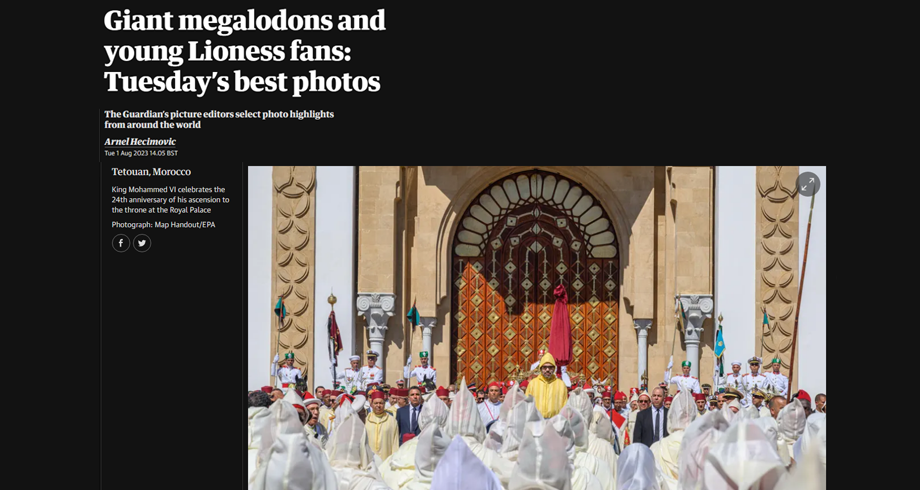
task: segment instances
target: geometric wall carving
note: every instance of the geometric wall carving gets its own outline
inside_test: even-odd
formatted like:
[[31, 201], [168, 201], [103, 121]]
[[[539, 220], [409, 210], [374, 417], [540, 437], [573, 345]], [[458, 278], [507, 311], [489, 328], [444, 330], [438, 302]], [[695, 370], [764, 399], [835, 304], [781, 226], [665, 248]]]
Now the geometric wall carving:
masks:
[[[798, 166], [757, 166], [758, 215], [757, 262], [756, 320], [758, 340], [762, 337], [764, 362], [768, 363], [773, 357], [779, 357], [785, 369], [789, 370], [798, 287], [797, 273], [798, 263], [798, 195], [796, 185]], [[763, 327], [763, 314], [765, 310], [769, 323], [769, 328]]]
[[279, 296], [283, 296], [287, 314], [284, 323], [279, 327], [276, 315], [271, 314], [271, 348], [273, 353], [278, 347], [282, 360], [285, 352], [293, 352], [296, 366], [312, 380], [309, 372], [313, 355], [313, 308], [312, 301], [314, 288], [313, 269], [314, 261], [314, 247], [312, 238], [315, 222], [315, 166], [275, 166], [272, 173], [273, 185], [273, 206], [272, 297], [269, 304], [273, 307]]

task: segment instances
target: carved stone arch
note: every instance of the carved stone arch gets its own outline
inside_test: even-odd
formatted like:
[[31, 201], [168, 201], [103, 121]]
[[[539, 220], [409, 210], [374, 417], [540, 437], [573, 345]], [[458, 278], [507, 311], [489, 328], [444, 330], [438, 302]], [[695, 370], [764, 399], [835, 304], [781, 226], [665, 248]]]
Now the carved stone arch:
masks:
[[596, 197], [612, 224], [620, 245], [618, 253], [621, 263], [620, 279], [623, 284], [621, 291], [621, 297], [632, 297], [632, 282], [623, 280], [624, 267], [629, 263], [630, 220], [616, 193], [588, 166], [505, 166], [503, 167], [481, 167], [479, 171], [467, 180], [452, 199], [441, 218], [437, 236], [436, 275], [436, 305], [448, 299], [450, 294], [452, 242], [459, 228], [462, 215], [481, 191], [494, 183], [511, 175], [530, 170], [542, 170], [576, 182]]
[[553, 288], [564, 283], [569, 296], [569, 315], [572, 328], [573, 360], [569, 367], [570, 373], [601, 379], [611, 376], [611, 385], [616, 386], [619, 339], [618, 335], [621, 274], [621, 248], [613, 221], [601, 200], [579, 181], [543, 169], [505, 174], [477, 193], [458, 217], [451, 240], [451, 363], [457, 378], [480, 384], [507, 379], [536, 360], [538, 349], [547, 346], [554, 304]]

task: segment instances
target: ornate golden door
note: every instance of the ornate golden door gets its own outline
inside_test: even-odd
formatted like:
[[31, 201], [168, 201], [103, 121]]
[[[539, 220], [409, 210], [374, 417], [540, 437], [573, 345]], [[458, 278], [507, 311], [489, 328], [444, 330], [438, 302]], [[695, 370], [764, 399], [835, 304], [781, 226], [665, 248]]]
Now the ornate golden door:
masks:
[[613, 373], [611, 384], [616, 388], [618, 333], [619, 263], [617, 239], [611, 222], [600, 203], [579, 184], [550, 172], [530, 171], [509, 176], [491, 185], [477, 197], [463, 215], [453, 243], [452, 270], [452, 318], [451, 322], [452, 362], [459, 382], [463, 377], [479, 386], [494, 380], [507, 380], [519, 365], [525, 369], [538, 360], [537, 350], [548, 346], [555, 298], [552, 290], [561, 283], [566, 286], [572, 334], [573, 361], [567, 369], [570, 376], [578, 374], [600, 380]]

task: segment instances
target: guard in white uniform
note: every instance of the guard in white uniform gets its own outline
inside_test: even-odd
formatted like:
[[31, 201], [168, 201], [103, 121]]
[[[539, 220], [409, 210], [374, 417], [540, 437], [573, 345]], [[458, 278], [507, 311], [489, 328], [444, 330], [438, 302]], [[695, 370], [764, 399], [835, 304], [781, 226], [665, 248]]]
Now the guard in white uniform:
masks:
[[357, 354], [349, 357], [350, 367], [345, 369], [344, 372], [337, 374], [337, 380], [341, 386], [344, 393], [352, 394], [360, 389], [361, 368], [359, 366], [360, 358]]
[[772, 386], [774, 391], [779, 395], [785, 397], [788, 395], [789, 383], [788, 377], [780, 373], [781, 365], [781, 360], [775, 357], [772, 361], [772, 365], [773, 373], [764, 373]]
[[361, 384], [358, 390], [366, 390], [368, 383], [383, 383], [383, 371], [375, 365], [377, 358], [380, 354], [375, 351], [369, 349], [366, 353], [367, 357], [368, 365], [361, 368]]
[[702, 393], [698, 378], [690, 376], [691, 362], [686, 360], [681, 363], [683, 374], [675, 376], [664, 382], [668, 384], [673, 383], [678, 385], [682, 391], [687, 389], [693, 393]]
[[762, 389], [770, 382], [764, 375], [759, 373], [759, 369], [761, 364], [761, 359], [755, 356], [748, 360], [751, 371], [751, 373], [744, 374], [742, 378], [742, 387], [745, 401], [743, 406], [747, 407], [752, 403], [751, 396], [754, 390], [758, 389]]
[[280, 382], [282, 388], [293, 387], [298, 377], [304, 377], [300, 369], [293, 366], [294, 360], [294, 355], [291, 351], [285, 354], [285, 359], [284, 364], [281, 368], [277, 370], [277, 378]]
[[726, 376], [726, 386], [729, 386], [739, 391], [742, 391], [742, 384], [743, 374], [741, 373], [742, 363], [741, 361], [736, 360], [731, 362], [733, 372]]
[[423, 351], [419, 353], [421, 361], [421, 366], [415, 366], [410, 372], [410, 367], [412, 359], [410, 355], [404, 368], [404, 377], [408, 379], [414, 377], [417, 379], [417, 385], [421, 385], [424, 379], [429, 379], [436, 385], [437, 385], [435, 368], [429, 366], [429, 354], [427, 351]]

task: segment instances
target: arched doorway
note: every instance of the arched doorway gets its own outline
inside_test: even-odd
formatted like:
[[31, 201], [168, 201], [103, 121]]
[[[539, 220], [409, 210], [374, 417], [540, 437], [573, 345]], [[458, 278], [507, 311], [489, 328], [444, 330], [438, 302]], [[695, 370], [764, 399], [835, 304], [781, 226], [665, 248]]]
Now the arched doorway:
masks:
[[616, 387], [617, 371], [619, 276], [618, 242], [612, 223], [600, 203], [579, 183], [549, 172], [535, 170], [511, 175], [492, 184], [474, 199], [461, 218], [452, 246], [452, 277], [451, 360], [458, 381], [464, 377], [480, 386], [494, 380], [506, 380], [520, 367], [526, 369], [537, 360], [537, 350], [548, 345], [554, 301], [553, 290], [560, 282], [567, 288], [574, 359], [567, 369], [570, 375], [579, 374], [599, 380], [610, 378], [607, 383]]

